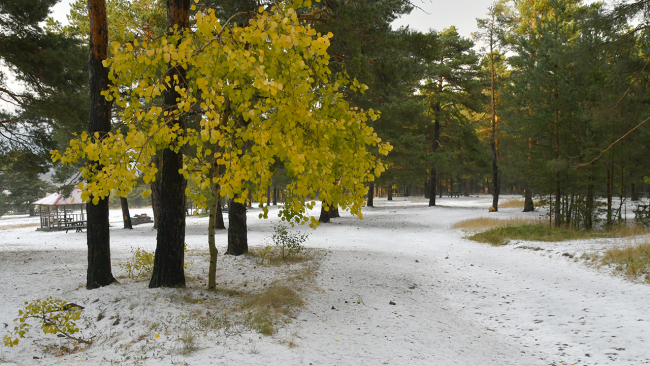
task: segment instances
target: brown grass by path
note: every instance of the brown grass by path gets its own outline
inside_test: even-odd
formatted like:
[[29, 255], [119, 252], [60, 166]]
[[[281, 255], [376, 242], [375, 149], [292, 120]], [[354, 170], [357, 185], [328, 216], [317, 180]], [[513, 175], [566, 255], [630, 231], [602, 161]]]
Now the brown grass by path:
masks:
[[23, 224], [18, 224], [10, 225], [0, 226], [0, 230], [5, 230], [21, 228], [30, 227], [34, 227], [39, 226], [39, 223], [25, 223]]
[[458, 222], [451, 227], [457, 229], [462, 229], [466, 231], [475, 231], [483, 229], [487, 229], [504, 226], [512, 226], [530, 224], [537, 223], [541, 221], [533, 218], [512, 218], [504, 219], [485, 217], [479, 217], [481, 218], [468, 219]]

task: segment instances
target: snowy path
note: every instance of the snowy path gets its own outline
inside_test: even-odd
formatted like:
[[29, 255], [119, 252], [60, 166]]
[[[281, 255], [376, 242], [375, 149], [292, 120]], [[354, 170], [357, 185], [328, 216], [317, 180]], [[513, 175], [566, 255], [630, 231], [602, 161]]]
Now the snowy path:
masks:
[[[321, 237], [347, 235], [346, 242], [327, 242], [327, 248], [352, 249], [356, 251], [336, 250], [324, 266], [321, 287], [330, 290], [314, 301], [311, 315], [335, 320], [336, 326], [319, 325], [306, 343], [335, 344], [331, 334], [336, 330], [346, 347], [340, 354], [357, 355], [366, 359], [368, 355], [391, 364], [423, 364], [566, 365], [634, 365], [650, 363], [648, 324], [650, 287], [601, 273], [561, 256], [551, 257], [512, 246], [497, 248], [462, 239], [462, 233], [448, 229], [451, 224], [467, 217], [487, 215], [480, 211], [444, 207], [434, 208], [418, 207], [393, 210], [384, 207], [372, 209], [363, 222], [344, 219], [325, 229]], [[368, 308], [349, 303], [358, 295], [362, 296]], [[350, 226], [364, 226], [373, 230], [350, 230]], [[343, 315], [333, 314], [330, 305], [335, 306]], [[521, 214], [513, 210], [501, 216]], [[368, 351], [364, 345], [379, 344]], [[392, 299], [398, 305], [388, 306]], [[349, 359], [344, 364], [355, 364]]]
[[[520, 243], [497, 248], [463, 239], [464, 234], [450, 226], [463, 219], [482, 216], [505, 217], [524, 215], [517, 209], [503, 209], [498, 213], [488, 214], [489, 197], [441, 200], [442, 207], [428, 208], [424, 202], [378, 201], [378, 207], [365, 210], [363, 222], [345, 215], [314, 232], [307, 228], [299, 229], [310, 233], [308, 245], [328, 250], [317, 278], [319, 290], [310, 295], [307, 308], [277, 337], [260, 337], [247, 334], [195, 352], [183, 359], [189, 365], [424, 365], [640, 365], [650, 363], [650, 301], [650, 286], [632, 283], [562, 256], [565, 251], [578, 254], [593, 247], [622, 243], [625, 239], [558, 243]], [[0, 275], [6, 280], [0, 284], [0, 320], [8, 322], [25, 299], [62, 293], [69, 297], [88, 296], [86, 290], [76, 288], [83, 285], [85, 239], [83, 235], [56, 233], [34, 233], [32, 227], [0, 231]], [[117, 227], [111, 230], [114, 259], [126, 258], [133, 243], [153, 249], [156, 232], [140, 228], [129, 233]], [[187, 240], [189, 248], [205, 248], [206, 218], [188, 218]], [[256, 212], [249, 212], [249, 243], [260, 245], [276, 220], [255, 220]], [[16, 364], [58, 364], [56, 359], [32, 361], [30, 355], [19, 355], [6, 351], [6, 361], [19, 360]], [[75, 355], [65, 359], [76, 364], [95, 365], [110, 349], [94, 351], [84, 353], [85, 362], [76, 362]], [[524, 244], [544, 247], [539, 252], [517, 248]], [[169, 363], [151, 358], [142, 365], [163, 365]], [[225, 249], [225, 233], [219, 233], [220, 253]], [[281, 339], [294, 338], [297, 347], [289, 348]], [[76, 254], [74, 259], [62, 254], [61, 248]], [[44, 268], [33, 268], [32, 261]], [[108, 294], [120, 289], [108, 288]]]

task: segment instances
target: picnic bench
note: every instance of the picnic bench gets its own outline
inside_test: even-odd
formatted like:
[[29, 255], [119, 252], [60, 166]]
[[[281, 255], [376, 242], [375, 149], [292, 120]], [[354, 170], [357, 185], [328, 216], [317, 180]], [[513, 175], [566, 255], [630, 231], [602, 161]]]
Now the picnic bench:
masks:
[[137, 214], [133, 217], [131, 217], [131, 221], [132, 225], [137, 225], [145, 223], [152, 223], [153, 221], [151, 217], [150, 217], [145, 213], [138, 215]]
[[83, 220], [85, 221], [72, 221], [62, 222], [61, 225], [61, 229], [65, 229], [66, 233], [70, 230], [75, 229], [77, 233], [78, 232], [82, 232], [84, 231], [82, 230], [87, 228], [87, 221]]
[[640, 224], [646, 225], [650, 225], [650, 205], [646, 205], [640, 204], [639, 206], [638, 204], [636, 210], [634, 210], [635, 216], [635, 220]]
[[460, 195], [460, 191], [450, 191], [448, 194], [449, 197], [458, 197], [459, 199]]

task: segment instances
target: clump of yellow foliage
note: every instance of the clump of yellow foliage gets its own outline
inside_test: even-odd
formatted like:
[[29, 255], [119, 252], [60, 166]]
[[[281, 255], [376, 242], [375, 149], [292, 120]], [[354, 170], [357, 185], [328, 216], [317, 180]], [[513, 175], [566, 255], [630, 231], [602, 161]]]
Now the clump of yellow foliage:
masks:
[[[196, 25], [190, 29], [146, 42], [133, 41], [122, 44], [115, 42], [111, 45], [113, 57], [104, 62], [110, 69], [111, 88], [103, 93], [120, 107], [123, 126], [104, 136], [89, 137], [86, 133], [73, 140], [64, 154], [54, 151], [53, 158], [67, 164], [85, 159], [96, 163], [80, 169], [85, 180], [83, 198], [97, 200], [115, 190], [119, 196], [126, 196], [141, 175], [147, 184], [154, 179], [157, 170], [149, 158], [158, 151], [169, 147], [177, 151], [193, 151], [192, 155], [185, 155], [182, 174], [196, 183], [201, 190], [209, 187], [212, 179], [219, 185], [221, 194], [243, 202], [251, 190], [254, 201], [260, 199], [272, 180], [272, 165], [277, 161], [282, 162], [292, 180], [287, 186], [287, 202], [281, 214], [288, 221], [317, 225], [317, 220], [305, 216], [305, 207], [313, 208], [315, 192], [319, 192], [321, 200], [332, 202], [358, 216], [367, 190], [364, 183], [371, 181], [384, 170], [382, 162], [367, 149], [375, 145], [380, 156], [388, 153], [392, 147], [382, 141], [367, 123], [380, 117], [374, 110], [365, 111], [349, 105], [343, 98], [343, 92], [363, 92], [367, 87], [357, 82], [331, 76], [327, 51], [332, 34], [323, 35], [301, 22], [293, 8], [281, 5], [266, 12], [263, 8], [248, 26], [222, 25], [212, 11], [196, 14]], [[190, 113], [200, 116], [200, 123], [194, 128], [180, 129], [177, 124], [170, 126], [166, 122]], [[180, 87], [164, 75], [168, 67], [182, 67], [187, 71], [185, 87]], [[163, 108], [161, 98], [166, 89], [173, 86], [179, 94], [175, 108]], [[222, 167], [219, 177], [212, 177], [212, 159]], [[193, 199], [205, 205], [206, 197], [199, 195]]]

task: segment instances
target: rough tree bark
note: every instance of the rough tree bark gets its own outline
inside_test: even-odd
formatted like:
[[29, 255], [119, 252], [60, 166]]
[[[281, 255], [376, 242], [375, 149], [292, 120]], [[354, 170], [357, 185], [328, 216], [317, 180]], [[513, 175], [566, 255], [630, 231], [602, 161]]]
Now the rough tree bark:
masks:
[[224, 230], [226, 229], [225, 224], [223, 217], [223, 212], [219, 190], [217, 192], [217, 198], [215, 224], [215, 229], [220, 230]]
[[150, 187], [152, 192], [151, 196], [151, 200], [154, 219], [154, 228], [157, 230], [160, 218], [161, 198], [161, 188], [162, 174], [161, 176], [162, 168], [162, 162], [160, 156], [154, 156], [152, 159], [152, 163], [156, 166], [158, 170], [155, 176], [155, 180], [150, 183]]
[[[108, 38], [108, 32], [105, 0], [88, 0], [88, 11], [90, 27], [89, 62], [90, 99], [89, 133], [92, 137], [97, 131], [102, 136], [111, 130], [110, 112], [111, 106], [101, 93], [108, 88], [108, 69], [104, 67], [102, 63], [107, 57]], [[108, 196], [96, 203], [88, 202], [87, 207], [87, 242], [88, 250], [87, 289], [93, 289], [108, 285], [115, 281], [111, 271], [109, 221], [109, 200]]]
[[127, 198], [123, 197], [120, 197], [120, 201], [121, 205], [122, 213], [124, 224], [124, 229], [133, 229], [129, 211], [128, 203]]
[[330, 221], [330, 214], [329, 210], [325, 210], [325, 206], [327, 205], [325, 201], [322, 201], [321, 210], [319, 218], [319, 222], [324, 223], [329, 223]]
[[248, 252], [247, 234], [246, 211], [246, 204], [235, 202], [235, 200], [238, 196], [235, 197], [229, 201], [229, 205], [228, 218], [229, 222], [228, 233], [228, 246], [225, 254], [238, 256]]
[[[186, 179], [178, 172], [182, 167], [182, 151], [176, 152], [169, 147], [163, 151], [162, 163], [161, 202], [160, 220], [157, 235], [157, 245], [155, 254], [153, 274], [149, 284], [150, 288], [163, 287], [185, 287], [184, 267], [185, 211], [185, 195]], [[167, 29], [177, 26], [180, 31], [189, 26], [189, 16], [190, 0], [167, 0]], [[173, 82], [178, 77], [178, 83], [174, 82], [171, 88], [165, 91], [164, 98], [164, 103], [167, 109], [175, 109], [179, 95], [173, 88], [177, 85], [183, 88], [186, 72], [180, 65], [172, 66], [170, 62], [167, 74]], [[187, 127], [185, 117], [168, 120], [169, 126], [178, 125], [182, 131]]]
[[590, 231], [593, 227], [593, 216], [594, 194], [594, 184], [593, 169], [593, 165], [590, 164], [589, 169], [588, 183], [587, 188], [586, 203], [585, 216], [584, 221], [585, 219], [585, 229]]
[[525, 188], [524, 191], [525, 200], [524, 203], [524, 207], [523, 212], [530, 212], [534, 211], [535, 208], [531, 190], [529, 188]]
[[[217, 216], [219, 212], [218, 208], [220, 208], [219, 197], [219, 186], [212, 179], [211, 184], [211, 191], [212, 195], [210, 205], [210, 210], [208, 234], [208, 239], [210, 259], [209, 270], [208, 288], [212, 289], [216, 288], [216, 269], [218, 253], [215, 242], [215, 229], [217, 220]], [[218, 166], [213, 158], [213, 178], [218, 176]]]

